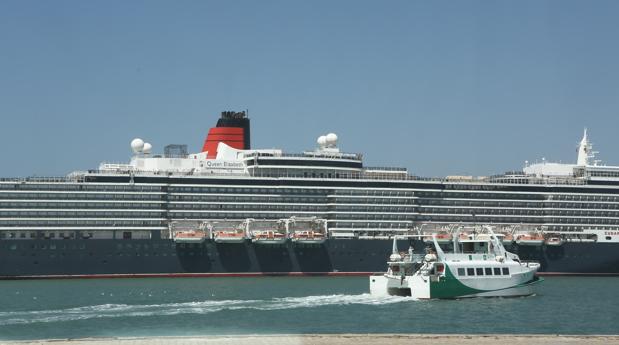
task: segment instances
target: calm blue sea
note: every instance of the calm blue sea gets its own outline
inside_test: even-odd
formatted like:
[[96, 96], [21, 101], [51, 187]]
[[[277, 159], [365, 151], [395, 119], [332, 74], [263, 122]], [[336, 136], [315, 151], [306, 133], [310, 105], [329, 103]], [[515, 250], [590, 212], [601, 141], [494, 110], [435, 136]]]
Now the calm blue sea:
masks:
[[199, 278], [0, 281], [0, 340], [17, 339], [66, 338], [122, 336], [158, 336], [296, 333], [538, 333], [565, 334], [619, 334], [619, 278], [550, 277], [540, 284], [536, 295], [522, 298], [482, 298], [455, 300], [419, 301], [404, 297], [374, 298], [368, 294], [368, 279], [364, 277], [267, 277], [263, 278]]

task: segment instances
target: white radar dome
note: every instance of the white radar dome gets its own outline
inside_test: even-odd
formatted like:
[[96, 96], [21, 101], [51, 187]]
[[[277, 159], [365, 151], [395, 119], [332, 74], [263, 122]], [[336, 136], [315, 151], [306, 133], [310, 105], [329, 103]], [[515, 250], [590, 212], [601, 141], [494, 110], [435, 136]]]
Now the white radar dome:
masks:
[[318, 137], [317, 142], [319, 146], [324, 146], [327, 142], [327, 137], [323, 135], [323, 136]]
[[139, 138], [136, 138], [131, 141], [131, 147], [134, 153], [138, 153], [142, 151], [144, 148], [144, 146], [145, 144], [143, 140]]
[[143, 149], [143, 153], [148, 154], [150, 154], [152, 149], [152, 145], [149, 143], [144, 143]]
[[330, 133], [326, 135], [326, 144], [331, 146], [335, 146], [337, 142], [338, 137], [337, 136], [335, 133]]

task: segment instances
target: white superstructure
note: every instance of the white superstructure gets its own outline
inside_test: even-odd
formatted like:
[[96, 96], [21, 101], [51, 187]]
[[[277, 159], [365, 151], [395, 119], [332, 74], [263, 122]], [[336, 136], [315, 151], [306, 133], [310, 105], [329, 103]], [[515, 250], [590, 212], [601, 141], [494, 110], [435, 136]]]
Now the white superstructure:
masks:
[[529, 176], [534, 176], [538, 178], [551, 177], [578, 178], [582, 178], [594, 180], [617, 180], [619, 177], [619, 166], [615, 166], [601, 165], [599, 161], [594, 159], [597, 152], [593, 151], [593, 147], [588, 138], [587, 128], [585, 128], [583, 136], [578, 146], [578, 153], [576, 163], [571, 164], [548, 162], [543, 158], [541, 163], [530, 164], [526, 164], [522, 172]]

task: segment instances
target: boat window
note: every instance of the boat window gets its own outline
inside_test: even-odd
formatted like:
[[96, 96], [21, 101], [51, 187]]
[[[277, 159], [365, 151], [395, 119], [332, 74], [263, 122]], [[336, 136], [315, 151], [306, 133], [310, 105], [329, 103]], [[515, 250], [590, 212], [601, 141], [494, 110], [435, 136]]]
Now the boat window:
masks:
[[473, 276], [475, 275], [475, 271], [474, 268], [467, 268], [467, 275], [469, 276]]
[[492, 268], [488, 267], [486, 267], [485, 270], [485, 275], [492, 275]]
[[508, 267], [504, 267], [503, 269], [502, 267], [502, 271], [503, 275], [509, 275], [510, 273], [509, 274], [509, 269]]
[[458, 268], [457, 271], [458, 271], [458, 275], [460, 276], [464, 276], [465, 274], [465, 269], [463, 268]]
[[494, 270], [494, 275], [501, 275], [501, 269], [499, 267], [495, 267]]
[[483, 268], [476, 268], [476, 275], [481, 276], [485, 275], [484, 274], [484, 272]]

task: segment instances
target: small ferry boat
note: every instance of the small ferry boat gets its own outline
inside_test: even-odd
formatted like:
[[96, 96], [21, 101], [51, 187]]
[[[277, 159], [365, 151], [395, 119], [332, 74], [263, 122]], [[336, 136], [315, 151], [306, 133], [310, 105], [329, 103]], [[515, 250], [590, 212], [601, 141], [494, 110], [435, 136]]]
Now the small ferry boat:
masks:
[[370, 277], [370, 291], [372, 295], [382, 296], [389, 295], [410, 296], [419, 299], [482, 297], [523, 296], [533, 294], [533, 285], [542, 280], [535, 275], [540, 266], [538, 262], [521, 262], [518, 255], [506, 251], [502, 243], [489, 227], [486, 234], [470, 237], [467, 241], [460, 240], [458, 235], [453, 238], [453, 253], [444, 253], [435, 235], [433, 235], [434, 249], [423, 255], [413, 253], [411, 248], [408, 253], [398, 253], [395, 241], [392, 254], [389, 260], [387, 273]]

